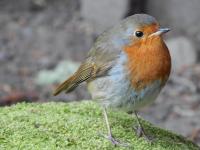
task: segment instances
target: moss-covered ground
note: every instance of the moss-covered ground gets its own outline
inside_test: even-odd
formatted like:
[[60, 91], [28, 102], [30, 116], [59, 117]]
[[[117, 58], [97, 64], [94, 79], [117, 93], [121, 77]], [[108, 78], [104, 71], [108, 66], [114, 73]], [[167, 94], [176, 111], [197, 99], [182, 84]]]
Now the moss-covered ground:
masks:
[[109, 117], [113, 132], [114, 135], [120, 140], [130, 144], [129, 147], [115, 147], [107, 140], [98, 135], [101, 133], [107, 133], [101, 109], [97, 104], [89, 101], [82, 102], [62, 103], [50, 103], [23, 103], [7, 107], [0, 108], [0, 150], [56, 150], [85, 150], [89, 149], [93, 150], [114, 149], [124, 149], [147, 150], [200, 150], [196, 145], [180, 136], [165, 130], [155, 127], [151, 124], [143, 120], [141, 120], [148, 134], [150, 134], [157, 139], [152, 143], [147, 142], [144, 138], [138, 138], [132, 128], [133, 124], [137, 122], [133, 117], [123, 112], [117, 111], [109, 111]]

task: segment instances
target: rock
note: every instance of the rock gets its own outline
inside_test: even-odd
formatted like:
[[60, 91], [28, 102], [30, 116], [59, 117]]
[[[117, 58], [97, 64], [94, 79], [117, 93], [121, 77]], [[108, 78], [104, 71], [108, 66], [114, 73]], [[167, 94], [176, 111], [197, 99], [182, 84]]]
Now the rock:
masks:
[[74, 62], [67, 60], [69, 61], [64, 61], [60, 62], [54, 70], [41, 70], [36, 76], [35, 80], [38, 85], [44, 85], [42, 86], [49, 85], [55, 83], [63, 82], [65, 80], [76, 71], [80, 64], [76, 62]]
[[172, 25], [173, 28], [176, 28], [184, 30], [187, 28], [189, 29], [189, 27], [194, 26], [200, 25], [200, 18], [199, 11], [200, 1], [198, 0], [189, 0], [191, 1], [185, 0], [171, 0], [165, 1], [156, 0], [152, 1], [148, 1], [147, 6], [147, 8], [148, 12], [157, 18], [158, 18], [158, 20], [163, 22], [163, 23]]
[[99, 33], [100, 33], [107, 28], [118, 23], [124, 16], [126, 14], [128, 6], [128, 0], [88, 0], [81, 0], [82, 4], [81, 10], [81, 14], [83, 18], [89, 21], [93, 24], [96, 29], [95, 30]]
[[141, 13], [145, 13], [146, 11], [147, 0], [129, 0], [128, 8], [126, 16], [129, 16], [135, 14]]
[[195, 64], [197, 60], [197, 52], [194, 46], [194, 45], [191, 40], [186, 37], [182, 36], [178, 36], [180, 37], [171, 38], [167, 40], [166, 39], [166, 43], [170, 51], [170, 52], [172, 59], [172, 71], [178, 71], [184, 67], [186, 67]]

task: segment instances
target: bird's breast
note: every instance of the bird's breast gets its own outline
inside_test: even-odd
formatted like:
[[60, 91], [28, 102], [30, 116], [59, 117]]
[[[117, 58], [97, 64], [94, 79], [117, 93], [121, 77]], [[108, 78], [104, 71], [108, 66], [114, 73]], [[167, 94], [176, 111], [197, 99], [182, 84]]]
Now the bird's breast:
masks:
[[171, 60], [169, 52], [167, 47], [161, 37], [155, 37], [153, 38], [144, 40], [140, 40], [139, 42], [124, 47], [124, 50], [128, 58], [128, 60], [126, 64], [127, 69], [129, 72], [129, 78], [133, 87], [136, 91], [143, 89], [149, 85], [156, 81], [160, 81], [164, 85], [168, 78], [170, 73], [171, 67]]

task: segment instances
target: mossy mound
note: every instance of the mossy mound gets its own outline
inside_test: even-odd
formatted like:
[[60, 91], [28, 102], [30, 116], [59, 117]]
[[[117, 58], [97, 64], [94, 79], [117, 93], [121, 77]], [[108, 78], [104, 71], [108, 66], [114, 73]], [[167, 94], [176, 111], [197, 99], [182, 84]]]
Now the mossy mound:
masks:
[[[93, 102], [85, 101], [86, 102], [60, 103], [43, 103], [45, 104], [37, 103], [23, 103], [15, 105], [15, 106], [0, 108], [0, 149], [3, 150], [17, 149], [22, 150], [57, 150], [63, 149], [72, 150], [100, 149], [98, 150], [107, 149], [113, 149], [114, 147], [109, 141], [99, 136], [99, 133], [107, 133], [105, 124], [103, 118], [101, 108]], [[113, 133], [117, 138], [130, 144], [130, 147], [117, 147], [114, 149], [124, 149], [147, 150], [199, 150], [199, 147], [190, 141], [185, 140], [183, 137], [153, 126], [149, 123], [145, 121], [142, 122], [148, 133], [156, 137], [156, 141], [152, 143], [149, 143], [142, 138], [137, 138], [136, 134], [133, 131], [132, 127], [136, 120], [131, 116], [123, 112], [117, 111], [109, 111], [109, 118]]]

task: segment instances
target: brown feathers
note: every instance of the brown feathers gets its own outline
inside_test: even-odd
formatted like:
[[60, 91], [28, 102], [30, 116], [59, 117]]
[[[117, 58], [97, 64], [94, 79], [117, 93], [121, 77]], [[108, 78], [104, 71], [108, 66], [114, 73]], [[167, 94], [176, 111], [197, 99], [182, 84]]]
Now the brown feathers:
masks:
[[61, 92], [65, 90], [66, 93], [70, 92], [76, 88], [79, 84], [83, 82], [91, 79], [95, 77], [96, 75], [97, 70], [95, 65], [91, 63], [83, 63], [79, 68], [74, 74], [60, 85], [57, 88], [54, 93], [54, 95], [58, 95]]
[[103, 64], [97, 64], [93, 62], [89, 59], [90, 60], [85, 60], [87, 61], [83, 63], [75, 73], [60, 85], [57, 88], [53, 94], [55, 96], [59, 94], [60, 92], [65, 91], [67, 93], [71, 92], [72, 91], [80, 84], [85, 81], [89, 82], [90, 81], [98, 77], [105, 76], [107, 75], [107, 71], [111, 68], [111, 63]]

